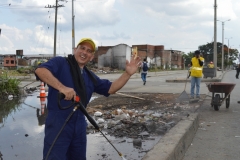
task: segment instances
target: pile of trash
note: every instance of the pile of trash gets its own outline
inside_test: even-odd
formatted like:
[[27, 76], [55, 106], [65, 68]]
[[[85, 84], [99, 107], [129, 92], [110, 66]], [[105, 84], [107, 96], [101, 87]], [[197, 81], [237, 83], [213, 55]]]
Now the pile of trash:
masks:
[[121, 72], [117, 69], [115, 69], [108, 67], [105, 67], [101, 68], [91, 68], [89, 69], [95, 73], [102, 73], [106, 74], [113, 73], [117, 73]]
[[[108, 133], [109, 135], [117, 137], [123, 137], [136, 138], [140, 136], [150, 136], [150, 134], [155, 135], [163, 135], [178, 122], [174, 121], [176, 113], [175, 113], [171, 111], [167, 111], [167, 109], [162, 111], [153, 111], [143, 110], [139, 111], [134, 109], [130, 110], [126, 110], [124, 107], [120, 109], [116, 109], [112, 111], [107, 111], [103, 112], [99, 111], [95, 111], [91, 109], [87, 109], [89, 113], [94, 114], [92, 116], [98, 124], [100, 128]], [[88, 133], [94, 132], [94, 128], [87, 119], [88, 127]]]

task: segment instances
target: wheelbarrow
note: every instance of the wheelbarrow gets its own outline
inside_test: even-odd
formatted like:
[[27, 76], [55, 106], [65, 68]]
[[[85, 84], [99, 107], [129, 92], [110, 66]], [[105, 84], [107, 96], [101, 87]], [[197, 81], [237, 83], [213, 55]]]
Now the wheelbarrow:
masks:
[[205, 84], [207, 85], [209, 91], [213, 93], [212, 94], [211, 106], [214, 107], [215, 112], [216, 110], [217, 112], [224, 101], [225, 101], [226, 105], [226, 108], [229, 108], [230, 104], [230, 94], [234, 88], [236, 84], [232, 83], [213, 82]]

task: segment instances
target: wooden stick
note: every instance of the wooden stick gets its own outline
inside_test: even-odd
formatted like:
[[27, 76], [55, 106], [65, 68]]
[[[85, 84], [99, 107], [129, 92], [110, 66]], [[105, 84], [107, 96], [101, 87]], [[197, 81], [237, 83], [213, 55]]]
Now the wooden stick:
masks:
[[135, 98], [138, 99], [144, 100], [146, 99], [134, 96], [121, 93], [117, 92], [115, 93], [119, 95]]

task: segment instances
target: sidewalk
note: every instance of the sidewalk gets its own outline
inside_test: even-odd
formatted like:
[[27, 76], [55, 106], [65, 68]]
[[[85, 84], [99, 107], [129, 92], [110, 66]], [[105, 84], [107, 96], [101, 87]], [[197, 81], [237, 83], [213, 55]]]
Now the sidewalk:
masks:
[[233, 71], [226, 72], [221, 82], [224, 83], [231, 83], [236, 85], [231, 93], [230, 104], [228, 109], [225, 102], [225, 101], [221, 104], [219, 111], [215, 111], [210, 105], [211, 97], [207, 97], [204, 101], [204, 103], [197, 112], [199, 113], [199, 127], [189, 147], [182, 160], [240, 160], [240, 154], [239, 150], [240, 144], [240, 105], [236, 102], [239, 101], [240, 80], [235, 78], [236, 70], [231, 70]]
[[[185, 117], [165, 135], [161, 138], [159, 142], [144, 156], [142, 160], [157, 160], [155, 159], [162, 160], [181, 160], [184, 156], [192, 142], [199, 127], [199, 114], [197, 113], [192, 113], [187, 117]], [[202, 83], [211, 82], [220, 82], [222, 79], [225, 73], [221, 72], [217, 72], [217, 77], [215, 77], [211, 79], [202, 79], [201, 84], [202, 87]], [[186, 79], [179, 78], [175, 79], [167, 79], [166, 82], [185, 83]], [[202, 88], [201, 87], [201, 93], [202, 94], [208, 95], [209, 91], [205, 89], [203, 94]], [[203, 105], [204, 99], [200, 105], [201, 107], [202, 103]], [[190, 82], [190, 80], [186, 80], [189, 82]]]

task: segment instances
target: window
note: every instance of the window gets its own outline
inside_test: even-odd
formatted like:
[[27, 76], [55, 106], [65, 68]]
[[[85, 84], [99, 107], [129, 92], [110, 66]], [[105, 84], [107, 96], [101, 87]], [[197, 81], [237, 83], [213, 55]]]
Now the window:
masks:
[[178, 59], [178, 55], [174, 55], [173, 58], [173, 60], [177, 61]]
[[9, 60], [6, 60], [6, 64], [9, 64]]
[[11, 60], [11, 64], [15, 64], [15, 61], [13, 60]]

